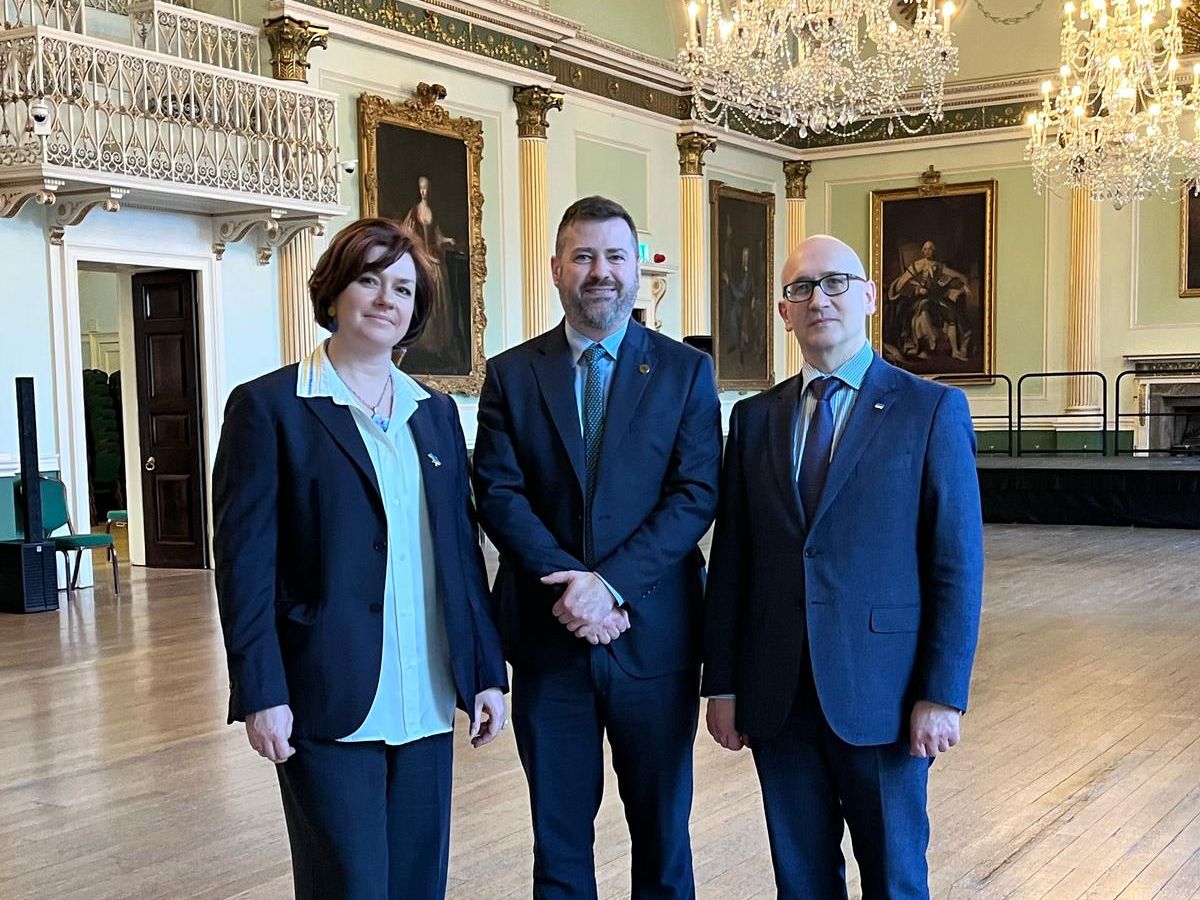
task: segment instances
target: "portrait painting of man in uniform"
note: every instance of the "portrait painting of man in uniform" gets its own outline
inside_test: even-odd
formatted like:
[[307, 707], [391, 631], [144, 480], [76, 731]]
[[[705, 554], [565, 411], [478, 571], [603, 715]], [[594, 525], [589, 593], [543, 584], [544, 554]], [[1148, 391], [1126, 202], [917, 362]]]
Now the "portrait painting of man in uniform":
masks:
[[920, 188], [872, 192], [872, 239], [871, 274], [878, 291], [877, 311], [872, 318], [872, 341], [887, 362], [921, 376], [989, 374], [993, 369], [994, 273], [994, 223], [995, 181], [945, 186], [938, 181]]
[[774, 236], [774, 194], [741, 190], [717, 181], [710, 181], [713, 351], [719, 385], [722, 390], [763, 389], [775, 384], [772, 364], [775, 302], [773, 246]]

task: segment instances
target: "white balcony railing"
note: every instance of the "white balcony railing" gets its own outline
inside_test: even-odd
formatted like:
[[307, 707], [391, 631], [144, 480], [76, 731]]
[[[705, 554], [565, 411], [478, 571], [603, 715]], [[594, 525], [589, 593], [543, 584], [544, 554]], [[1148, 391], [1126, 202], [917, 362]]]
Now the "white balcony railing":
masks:
[[80, 33], [84, 33], [84, 0], [0, 0], [3, 4], [3, 28], [12, 28], [41, 25], [62, 30]]
[[134, 47], [155, 51], [179, 58], [252, 74], [260, 74], [259, 32], [256, 28], [159, 0], [136, 0], [127, 6]]
[[[265, 203], [278, 198], [288, 210], [320, 212], [338, 203], [338, 182], [335, 95], [199, 62], [172, 59], [153, 52], [48, 27], [0, 30], [0, 173], [39, 175], [142, 189], [158, 184], [165, 193]], [[43, 124], [36, 130], [30, 108], [42, 105]]]

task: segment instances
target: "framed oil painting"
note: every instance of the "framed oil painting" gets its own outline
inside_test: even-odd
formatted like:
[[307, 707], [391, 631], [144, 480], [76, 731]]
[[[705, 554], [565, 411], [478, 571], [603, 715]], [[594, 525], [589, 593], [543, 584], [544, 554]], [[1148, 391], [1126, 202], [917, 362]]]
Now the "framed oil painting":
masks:
[[358, 98], [361, 171], [361, 215], [386, 217], [402, 221], [422, 237], [432, 259], [432, 312], [423, 334], [398, 363], [402, 369], [439, 390], [478, 395], [484, 376], [483, 332], [486, 324], [482, 289], [486, 274], [486, 255], [482, 232], [482, 193], [480, 187], [480, 162], [483, 146], [481, 122], [451, 115], [437, 103], [446, 97], [443, 86], [420, 83], [414, 99], [399, 103], [365, 93]]
[[872, 343], [887, 361], [919, 376], [984, 375], [994, 371], [994, 249], [996, 182], [992, 181], [943, 185], [935, 172], [920, 188], [871, 192], [871, 276], [877, 287], [878, 304], [871, 325]]
[[1200, 199], [1185, 185], [1181, 188], [1180, 259], [1180, 278], [1179, 297], [1200, 297]]
[[712, 277], [712, 327], [713, 353], [720, 390], [766, 389], [774, 384], [773, 362], [774, 306], [774, 194], [745, 191], [717, 181], [710, 181], [710, 205]]

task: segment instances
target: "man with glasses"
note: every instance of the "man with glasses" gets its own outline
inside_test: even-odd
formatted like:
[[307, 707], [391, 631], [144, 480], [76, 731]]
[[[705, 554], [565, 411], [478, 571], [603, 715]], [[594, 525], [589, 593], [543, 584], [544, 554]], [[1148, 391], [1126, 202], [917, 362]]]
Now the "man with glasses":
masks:
[[852, 248], [830, 236], [815, 236], [801, 243], [785, 264], [780, 314], [803, 351], [802, 373], [735, 406], [731, 415], [706, 601], [703, 694], [709, 697], [706, 722], [714, 740], [730, 750], [750, 745], [761, 784], [779, 898], [826, 900], [847, 897], [841, 837], [849, 826], [865, 899], [928, 898], [926, 784], [931, 760], [957, 744], [977, 639], [982, 590], [982, 531], [972, 425], [963, 392], [904, 373], [876, 356], [866, 338], [865, 318], [876, 309], [876, 290]]

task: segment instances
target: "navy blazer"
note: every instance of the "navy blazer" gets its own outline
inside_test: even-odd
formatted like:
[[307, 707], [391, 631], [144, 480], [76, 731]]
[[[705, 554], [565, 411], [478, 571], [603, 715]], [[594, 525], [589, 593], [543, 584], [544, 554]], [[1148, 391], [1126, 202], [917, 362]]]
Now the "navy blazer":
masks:
[[[697, 665], [704, 560], [696, 545], [714, 519], [720, 462], [720, 410], [712, 362], [707, 355], [630, 321], [614, 369], [607, 404], [591, 515], [597, 571], [624, 597], [632, 627], [610, 646], [625, 672], [645, 678]], [[585, 467], [572, 353], [561, 325], [490, 360], [480, 400], [473, 468], [481, 522], [500, 552], [500, 567], [493, 590], [507, 655], [514, 665], [558, 666], [589, 645], [566, 630], [550, 612], [561, 590], [540, 584], [539, 578], [554, 571], [582, 570]]]
[[[382, 617], [387, 557], [387, 520], [370, 457], [349, 409], [325, 397], [301, 398], [296, 395], [297, 365], [290, 365], [236, 388], [229, 397], [214, 472], [216, 586], [230, 674], [229, 721], [243, 720], [248, 713], [283, 704], [292, 706], [295, 736], [334, 739], [351, 734], [364, 721], [377, 690], [382, 654]], [[427, 389], [432, 397], [419, 403], [409, 422], [419, 454], [458, 703], [473, 714], [475, 693], [487, 688], [508, 686], [497, 632], [487, 612], [487, 578], [472, 522], [464, 440], [455, 403], [446, 395]]]
[[879, 745], [906, 738], [912, 702], [925, 699], [965, 710], [979, 624], [983, 567], [982, 525], [972, 426], [963, 392], [904, 373], [875, 356], [834, 452], [822, 498], [811, 522], [806, 522], [792, 470], [793, 425], [799, 410], [800, 375], [736, 405], [731, 418], [706, 604], [703, 694], [736, 693], [738, 728], [754, 738], [776, 735], [788, 715], [800, 680], [805, 640], [822, 709], [831, 728], [850, 745]]

